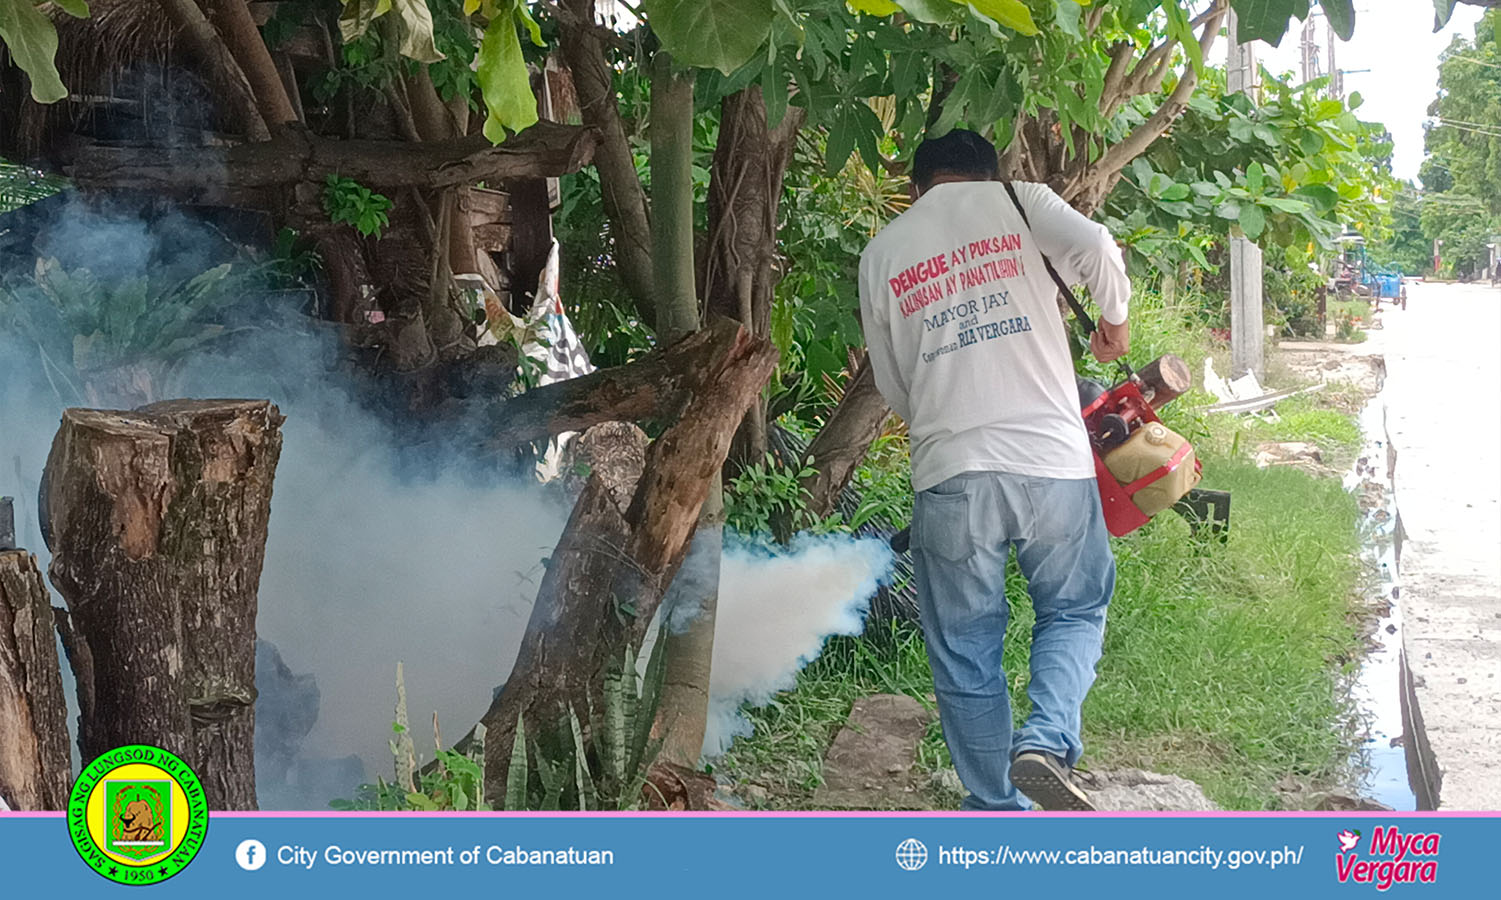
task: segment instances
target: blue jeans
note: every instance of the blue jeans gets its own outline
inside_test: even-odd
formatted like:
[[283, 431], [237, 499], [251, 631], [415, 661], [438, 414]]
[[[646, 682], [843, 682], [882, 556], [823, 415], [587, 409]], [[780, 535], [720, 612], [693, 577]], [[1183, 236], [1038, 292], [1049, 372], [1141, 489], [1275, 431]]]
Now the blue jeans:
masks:
[[[1012, 754], [1025, 750], [1042, 750], [1075, 765], [1081, 754], [1081, 705], [1094, 679], [1102, 645], [1107, 607], [1114, 589], [1115, 568], [1095, 481], [1052, 479], [979, 471], [956, 476], [916, 496], [912, 533], [917, 592], [944, 736], [961, 781], [969, 792], [964, 809], [1020, 810], [1032, 805], [1008, 779]], [[1037, 616], [1032, 636], [1028, 693], [1033, 709], [1024, 726], [1015, 733], [1002, 657], [1009, 612], [1005, 589], [1006, 566], [1013, 546]]]

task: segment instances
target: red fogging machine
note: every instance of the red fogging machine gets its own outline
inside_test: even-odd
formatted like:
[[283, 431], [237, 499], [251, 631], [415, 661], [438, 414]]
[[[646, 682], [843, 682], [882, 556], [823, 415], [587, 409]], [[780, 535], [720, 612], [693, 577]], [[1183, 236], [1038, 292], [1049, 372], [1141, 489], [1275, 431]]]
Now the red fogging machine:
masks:
[[1192, 383], [1188, 366], [1177, 356], [1165, 355], [1135, 374], [1122, 362], [1126, 380], [1111, 388], [1081, 378], [1078, 383], [1082, 413], [1091, 442], [1097, 481], [1106, 525], [1111, 535], [1122, 536], [1139, 528], [1162, 510], [1173, 507], [1199, 484], [1202, 468], [1189, 442], [1160, 421], [1157, 410], [1186, 391]]

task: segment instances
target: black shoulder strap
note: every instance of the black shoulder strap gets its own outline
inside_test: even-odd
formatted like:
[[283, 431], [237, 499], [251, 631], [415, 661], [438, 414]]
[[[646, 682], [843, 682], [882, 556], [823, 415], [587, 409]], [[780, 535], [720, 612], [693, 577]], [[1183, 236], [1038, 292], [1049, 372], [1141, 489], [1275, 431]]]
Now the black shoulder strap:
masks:
[[[1096, 327], [1094, 320], [1084, 308], [1065, 281], [1059, 274], [1045, 253], [1041, 255], [1046, 270], [1064, 297], [1085, 331], [1086, 337], [1094, 331]], [[1031, 230], [1029, 219], [1012, 183], [1004, 180], [1003, 186], [1027, 228]]]

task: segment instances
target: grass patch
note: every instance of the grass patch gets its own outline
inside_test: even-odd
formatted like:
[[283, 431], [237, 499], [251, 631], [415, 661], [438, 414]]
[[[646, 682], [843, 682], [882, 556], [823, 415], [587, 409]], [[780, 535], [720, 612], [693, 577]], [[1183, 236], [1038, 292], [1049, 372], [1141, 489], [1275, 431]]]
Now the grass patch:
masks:
[[1363, 436], [1351, 413], [1344, 411], [1353, 405], [1348, 392], [1337, 389], [1293, 396], [1277, 404], [1275, 419], [1224, 414], [1211, 415], [1207, 421], [1188, 426], [1199, 453], [1222, 457], [1243, 457], [1253, 452], [1258, 444], [1265, 442], [1304, 442], [1314, 444], [1324, 451], [1326, 463], [1338, 469], [1353, 458], [1362, 446]]

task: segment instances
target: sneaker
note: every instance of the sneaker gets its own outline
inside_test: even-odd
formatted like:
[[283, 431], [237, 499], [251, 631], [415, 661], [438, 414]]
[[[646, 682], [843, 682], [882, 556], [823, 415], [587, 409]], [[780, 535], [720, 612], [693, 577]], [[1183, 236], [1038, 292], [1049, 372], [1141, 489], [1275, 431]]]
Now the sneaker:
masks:
[[1041, 751], [1030, 750], [1018, 753], [1013, 760], [1010, 769], [1010, 779], [1021, 792], [1047, 810], [1093, 811], [1095, 808], [1085, 793], [1074, 784], [1070, 770], [1059, 758]]

